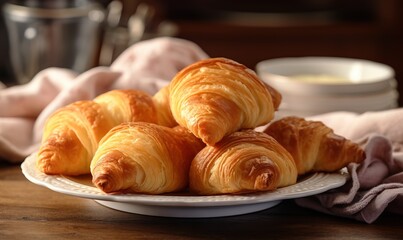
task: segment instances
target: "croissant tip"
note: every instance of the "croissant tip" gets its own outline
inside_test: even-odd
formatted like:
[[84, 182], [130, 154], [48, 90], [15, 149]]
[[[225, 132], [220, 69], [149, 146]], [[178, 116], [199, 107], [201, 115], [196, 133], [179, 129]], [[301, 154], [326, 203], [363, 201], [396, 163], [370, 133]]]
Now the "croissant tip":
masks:
[[94, 176], [93, 180], [93, 184], [101, 190], [106, 193], [112, 192], [115, 190], [113, 185], [112, 183], [112, 179], [109, 178], [111, 177], [106, 174], [101, 174], [97, 176]]
[[44, 151], [42, 154], [38, 154], [37, 158], [36, 167], [42, 172], [46, 174], [60, 174], [62, 173], [57, 164], [59, 162], [59, 158], [56, 154], [47, 152], [48, 151]]
[[208, 131], [204, 129], [205, 130], [199, 131], [199, 136], [206, 145], [213, 146], [218, 142], [218, 139], [212, 134]]
[[271, 174], [267, 172], [260, 174], [256, 177], [255, 184], [255, 189], [258, 190], [270, 190], [274, 187], [272, 187], [273, 178], [273, 174]]

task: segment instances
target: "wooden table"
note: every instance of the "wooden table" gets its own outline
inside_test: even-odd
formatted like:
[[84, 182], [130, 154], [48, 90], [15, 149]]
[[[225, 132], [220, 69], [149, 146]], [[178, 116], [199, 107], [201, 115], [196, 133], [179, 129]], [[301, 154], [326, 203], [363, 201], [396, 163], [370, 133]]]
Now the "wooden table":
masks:
[[382, 215], [374, 224], [368, 224], [343, 218], [331, 216], [296, 206], [292, 200], [284, 201], [280, 204], [270, 209], [255, 213], [231, 217], [196, 219], [155, 217], [126, 213], [110, 209], [99, 204], [92, 200], [65, 195], [31, 183], [22, 175], [20, 166], [0, 162], [0, 239], [4, 240], [11, 239], [288, 239], [367, 239], [403, 239], [403, 218], [397, 215], [387, 214]]

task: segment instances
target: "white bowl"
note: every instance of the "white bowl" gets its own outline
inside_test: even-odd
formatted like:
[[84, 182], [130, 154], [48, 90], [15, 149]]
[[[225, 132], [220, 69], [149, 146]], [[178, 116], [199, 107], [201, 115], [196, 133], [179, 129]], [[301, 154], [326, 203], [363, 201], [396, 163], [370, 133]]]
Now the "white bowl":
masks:
[[398, 107], [398, 103], [392, 103], [389, 105], [383, 106], [379, 109], [374, 107], [373, 110], [365, 110], [365, 111], [361, 109], [358, 111], [338, 110], [327, 110], [317, 111], [313, 110], [309, 111], [301, 111], [294, 109], [288, 109], [284, 107], [280, 107], [280, 109], [276, 112], [275, 119], [279, 119], [288, 116], [308, 117], [332, 112], [343, 111], [359, 113], [363, 113], [371, 111], [379, 111], [383, 110], [394, 109]]
[[338, 96], [332, 95], [328, 95], [316, 96], [316, 95], [301, 97], [293, 95], [283, 94], [283, 99], [280, 107], [285, 109], [309, 112], [318, 112], [341, 111], [345, 111], [360, 112], [382, 110], [390, 108], [391, 105], [396, 105], [398, 101], [398, 92], [394, 89], [393, 89], [382, 92], [378, 92], [369, 94], [351, 95]]
[[[295, 58], [279, 58], [266, 60], [258, 63], [256, 67], [256, 71], [263, 81], [275, 88], [281, 93], [292, 93], [305, 96], [314, 94], [318, 95], [335, 94], [350, 94], [374, 92], [395, 88], [397, 84], [394, 78], [395, 74], [394, 70], [390, 67], [384, 64], [360, 59], [329, 57], [297, 57]], [[305, 80], [310, 78], [310, 81]]]

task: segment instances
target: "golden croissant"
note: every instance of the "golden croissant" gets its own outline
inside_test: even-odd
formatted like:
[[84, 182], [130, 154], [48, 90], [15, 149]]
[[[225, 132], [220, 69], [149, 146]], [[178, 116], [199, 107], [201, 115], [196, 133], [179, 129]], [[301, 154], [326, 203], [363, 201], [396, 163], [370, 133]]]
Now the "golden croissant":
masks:
[[334, 133], [333, 130], [321, 122], [317, 121], [309, 121], [302, 118], [290, 116], [278, 120], [270, 124], [264, 131], [273, 137], [286, 149], [291, 153], [296, 164], [299, 175], [311, 172], [319, 172], [317, 171], [332, 172], [338, 170], [344, 167], [349, 163], [354, 162], [359, 163], [363, 161], [365, 157], [365, 152], [359, 145], [345, 138]]
[[152, 97], [143, 92], [135, 90], [113, 90], [97, 96], [93, 101], [88, 100], [76, 102], [63, 107], [50, 116], [45, 124], [41, 146], [37, 154], [37, 166], [39, 170], [47, 174], [55, 174], [76, 175], [85, 174], [90, 172], [90, 162], [95, 152], [102, 137], [113, 127], [123, 122], [134, 121], [141, 121], [157, 123], [158, 118]]
[[194, 135], [200, 138], [208, 145], [213, 145], [227, 135], [238, 130], [246, 128], [254, 128], [261, 125], [267, 124], [274, 117], [274, 113], [281, 101], [281, 95], [274, 89], [264, 84], [257, 76], [254, 72], [243, 65], [231, 60], [224, 58], [211, 58], [213, 59], [202, 60], [186, 67], [175, 76], [169, 85], [170, 97], [170, 105], [173, 116], [179, 125], [183, 126], [190, 130]]
[[188, 175], [190, 164], [195, 155], [205, 146], [203, 142], [192, 134], [186, 129], [180, 126], [170, 128], [150, 123], [140, 122], [135, 123], [124, 123], [114, 128], [102, 139], [91, 163], [91, 171], [94, 185], [106, 193], [132, 192], [152, 194], [158, 194], [183, 190], [188, 186]]
[[225, 137], [214, 146], [207, 146], [198, 153], [192, 162], [189, 174], [189, 187], [191, 192], [204, 195], [241, 193], [261, 191], [267, 191], [290, 185], [295, 184], [297, 180], [297, 170], [291, 155], [273, 138], [264, 133], [251, 130], [243, 130], [231, 134]]
[[174, 126], [178, 125], [172, 115], [169, 103], [169, 87], [167, 86], [162, 88], [153, 96], [153, 100], [157, 110], [158, 118], [159, 125], [170, 127], [174, 127]]

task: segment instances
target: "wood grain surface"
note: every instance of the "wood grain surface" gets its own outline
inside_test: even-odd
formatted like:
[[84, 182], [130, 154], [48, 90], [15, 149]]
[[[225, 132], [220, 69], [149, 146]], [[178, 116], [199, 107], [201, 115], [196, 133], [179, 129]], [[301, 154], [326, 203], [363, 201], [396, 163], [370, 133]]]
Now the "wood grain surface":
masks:
[[65, 195], [34, 184], [28, 181], [21, 172], [20, 165], [0, 163], [0, 239], [4, 240], [9, 239], [325, 239], [329, 240], [336, 239], [403, 239], [403, 220], [401, 216], [385, 213], [373, 224], [362, 223], [354, 220], [331, 216], [296, 206], [293, 201], [284, 201], [280, 204], [270, 209], [250, 214], [230, 217], [193, 219], [157, 217], [145, 216], [117, 211], [98, 204], [92, 200]]

